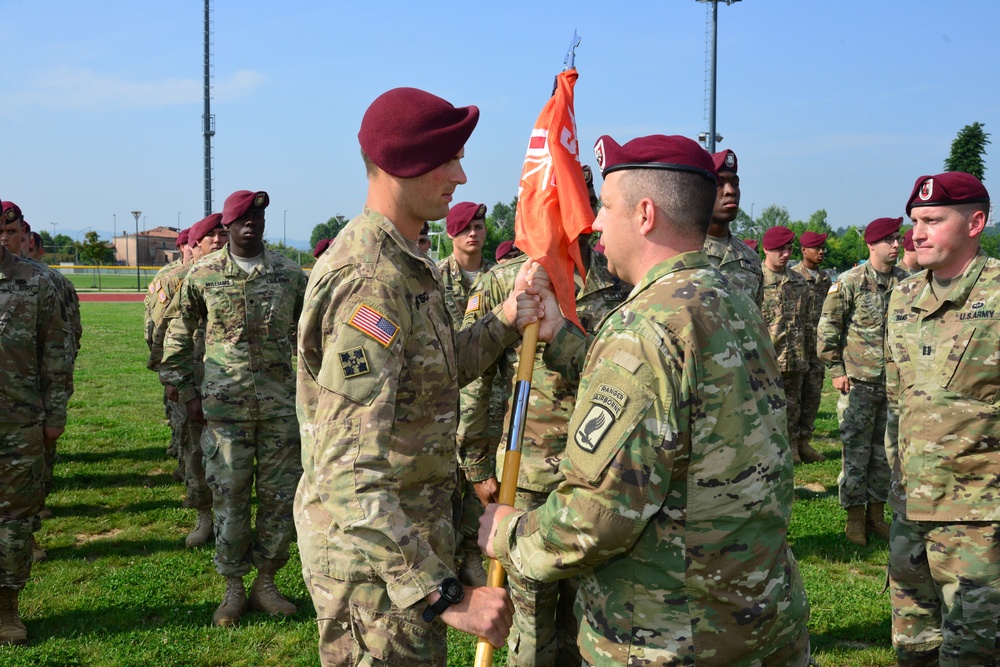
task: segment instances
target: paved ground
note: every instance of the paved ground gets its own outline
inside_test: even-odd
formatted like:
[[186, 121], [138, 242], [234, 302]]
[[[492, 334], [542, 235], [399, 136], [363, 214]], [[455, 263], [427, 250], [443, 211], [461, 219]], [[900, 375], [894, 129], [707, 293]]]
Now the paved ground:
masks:
[[145, 293], [131, 292], [125, 292], [121, 293], [113, 292], [78, 292], [80, 302], [135, 302], [144, 301]]

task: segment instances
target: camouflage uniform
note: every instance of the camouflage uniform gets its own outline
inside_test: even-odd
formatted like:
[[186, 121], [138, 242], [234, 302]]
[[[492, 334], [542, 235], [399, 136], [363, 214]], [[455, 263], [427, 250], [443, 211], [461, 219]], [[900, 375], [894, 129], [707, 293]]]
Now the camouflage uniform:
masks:
[[900, 413], [898, 456], [893, 457], [890, 502], [896, 513], [891, 530], [889, 573], [893, 611], [893, 639], [900, 665], [994, 665], [998, 658], [996, 639], [1000, 615], [1000, 505], [997, 501], [997, 481], [1000, 476], [1000, 373], [1000, 262], [980, 252], [939, 302], [931, 288], [931, 272], [920, 273], [900, 283], [890, 297], [887, 330], [887, 387]]
[[[576, 399], [577, 384], [544, 364], [542, 343], [536, 354], [526, 415], [515, 508], [530, 510], [540, 507], [564, 478], [559, 468], [565, 452], [568, 422]], [[572, 612], [578, 586], [575, 577], [556, 582], [535, 582], [512, 570], [509, 576], [515, 608], [514, 624], [508, 639], [508, 664], [530, 666], [555, 665], [579, 665], [581, 659], [576, 644], [578, 622]], [[501, 454], [506, 448], [506, 434], [500, 441], [498, 432], [487, 427], [492, 403], [499, 401], [506, 407], [517, 370], [520, 345], [508, 349], [483, 377], [469, 385], [473, 401], [462, 413], [458, 438], [460, 449], [473, 457], [494, 461], [499, 443]], [[588, 334], [593, 335], [604, 317], [624, 301], [631, 287], [609, 273], [606, 256], [592, 251], [585, 283], [578, 283], [577, 314]], [[497, 267], [485, 277], [469, 306], [465, 319], [467, 327], [512, 294], [516, 275], [528, 257], [522, 256]], [[510, 407], [502, 432], [508, 432]], [[494, 466], [499, 479], [503, 463]]]
[[383, 215], [367, 208], [341, 231], [311, 273], [299, 329], [298, 412], [301, 426], [304, 472], [295, 500], [295, 517], [304, 575], [320, 625], [320, 654], [324, 665], [356, 664], [363, 657], [391, 664], [446, 664], [446, 628], [442, 621], [423, 622], [423, 599], [453, 574], [455, 528], [451, 503], [456, 485], [455, 434], [460, 386], [479, 376], [502, 349], [518, 340], [517, 331], [492, 314], [470, 328], [454, 333], [436, 266]]
[[848, 377], [851, 383], [849, 394], [839, 396], [837, 405], [840, 437], [844, 448], [841, 473], [838, 479], [840, 502], [845, 509], [875, 503], [885, 503], [888, 491], [889, 473], [884, 441], [887, 415], [884, 368], [885, 364], [885, 324], [890, 292], [907, 274], [896, 266], [886, 275], [881, 275], [867, 262], [841, 274], [837, 282], [831, 287], [824, 303], [818, 334], [817, 353], [830, 371], [833, 378]]
[[[786, 540], [793, 493], [791, 457], [785, 432], [779, 372], [760, 314], [746, 295], [728, 293], [728, 285], [701, 251], [677, 256], [654, 266], [623, 304], [605, 320], [590, 349], [568, 431], [567, 455], [560, 467], [566, 478], [538, 511], [510, 514], [499, 523], [492, 546], [507, 569], [543, 581], [579, 575], [581, 622], [579, 644], [585, 662], [594, 665], [679, 664], [714, 665], [808, 665], [808, 603], [795, 560]], [[564, 329], [545, 355], [554, 362], [567, 338], [581, 339]]]
[[461, 327], [469, 296], [481, 280], [483, 276], [495, 266], [495, 262], [489, 261], [484, 255], [477, 279], [472, 283], [468, 280], [453, 254], [441, 260], [437, 264], [445, 294], [445, 302], [455, 328]]
[[761, 311], [777, 356], [786, 398], [787, 428], [790, 444], [795, 452], [798, 443], [792, 438], [793, 430], [799, 422], [801, 389], [808, 366], [806, 347], [806, 331], [812, 306], [812, 293], [799, 273], [787, 269], [780, 274], [762, 265], [764, 280], [764, 297]]
[[31, 558], [31, 535], [36, 516], [43, 507], [44, 427], [65, 427], [69, 391], [71, 332], [65, 316], [65, 307], [47, 272], [0, 247], [0, 398], [4, 402], [0, 415], [0, 458], [3, 462], [0, 501], [0, 587], [21, 590], [30, 576]]
[[706, 236], [704, 249], [711, 263], [736, 287], [752, 299], [758, 308], [762, 308], [764, 295], [763, 289], [764, 281], [760, 256], [742, 241], [730, 234], [726, 240], [711, 236]]
[[[243, 577], [253, 563], [261, 572], [274, 572], [286, 563], [293, 532], [292, 502], [301, 471], [298, 425], [294, 413], [295, 392], [291, 382], [295, 322], [301, 310], [306, 278], [300, 267], [286, 257], [265, 249], [262, 263], [248, 275], [233, 260], [228, 245], [194, 263], [180, 285], [177, 314], [168, 324], [160, 377], [177, 388], [180, 406], [200, 396], [206, 423], [202, 437], [206, 478], [212, 492], [216, 542], [215, 568], [225, 577]], [[195, 384], [194, 336], [201, 326], [205, 327], [204, 379], [199, 389]], [[251, 487], [255, 482], [258, 504], [255, 532], [251, 527]]]
[[821, 401], [825, 371], [825, 364], [817, 357], [817, 329], [824, 301], [832, 281], [822, 269], [817, 270], [815, 275], [805, 267], [802, 261], [791, 269], [800, 274], [805, 280], [811, 291], [811, 311], [805, 327], [805, 350], [808, 363], [799, 398], [800, 417], [794, 428], [790, 428], [789, 438], [794, 448], [809, 444], [815, 429], [815, 422]]

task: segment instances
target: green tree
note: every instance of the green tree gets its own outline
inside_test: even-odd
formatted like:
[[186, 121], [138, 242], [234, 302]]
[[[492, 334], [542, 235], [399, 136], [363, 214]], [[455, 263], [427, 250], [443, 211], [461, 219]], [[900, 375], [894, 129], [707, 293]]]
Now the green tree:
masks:
[[498, 201], [490, 210], [487, 216], [487, 236], [483, 249], [483, 256], [490, 261], [494, 260], [497, 248], [501, 242], [515, 239], [514, 222], [518, 197], [514, 197], [508, 205]]
[[1000, 258], [1000, 231], [994, 226], [986, 229], [981, 236], [980, 244], [984, 252], [988, 255], [995, 258]]
[[732, 234], [741, 239], [752, 238], [759, 242], [765, 230], [761, 225], [760, 218], [754, 220], [748, 215], [744, 209], [740, 208], [735, 219], [731, 224], [730, 229]]
[[962, 171], [973, 175], [984, 181], [985, 165], [983, 157], [986, 153], [986, 146], [991, 143], [989, 139], [989, 133], [984, 132], [984, 125], [975, 121], [972, 125], [967, 125], [960, 130], [956, 138], [952, 143], [950, 155], [944, 162], [944, 171]]
[[792, 223], [790, 215], [785, 207], [773, 204], [764, 208], [757, 220], [757, 223], [762, 232], [776, 226], [781, 226], [790, 227]]
[[327, 238], [334, 239], [349, 221], [349, 220], [339, 213], [326, 222], [316, 225], [312, 231], [309, 244], [313, 247], [322, 239]]
[[113, 263], [114, 257], [113, 251], [106, 241], [102, 241], [96, 231], [89, 231], [84, 236], [84, 242], [79, 242], [74, 244], [81, 262], [86, 265], [96, 265], [109, 264]]
[[830, 235], [826, 241], [827, 251], [824, 263], [824, 268], [831, 268], [841, 271], [848, 269], [854, 266], [861, 260], [868, 257], [867, 247], [863, 240], [862, 233], [858, 228], [846, 228]]
[[307, 251], [300, 250], [294, 247], [286, 246], [281, 242], [268, 242], [267, 247], [272, 251], [285, 256], [294, 261], [304, 268], [312, 267], [317, 260], [313, 257], [311, 250]]

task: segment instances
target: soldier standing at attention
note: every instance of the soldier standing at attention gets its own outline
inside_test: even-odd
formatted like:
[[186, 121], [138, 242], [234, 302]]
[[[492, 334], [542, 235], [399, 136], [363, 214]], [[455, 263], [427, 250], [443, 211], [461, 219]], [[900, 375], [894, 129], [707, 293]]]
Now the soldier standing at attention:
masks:
[[908, 271], [911, 275], [919, 272], [924, 269], [920, 265], [917, 257], [913, 240], [913, 229], [911, 228], [904, 234], [903, 241], [903, 245], [904, 253], [902, 257], [903, 268]]
[[902, 238], [898, 235], [903, 218], [878, 218], [865, 228], [864, 238], [869, 250], [869, 261], [841, 274], [825, 299], [818, 334], [817, 353], [831, 373], [833, 386], [840, 394], [837, 405], [840, 437], [843, 444], [842, 471], [838, 479], [840, 502], [848, 514], [845, 533], [849, 541], [862, 546], [867, 545], [866, 532], [888, 540], [890, 530], [884, 519], [884, 507], [888, 493], [889, 471], [885, 450], [887, 410], [885, 380], [885, 324], [890, 292], [907, 275], [904, 270], [895, 266]]
[[914, 223], [913, 239], [919, 264], [928, 270], [900, 283], [889, 298], [887, 386], [900, 411], [898, 456], [891, 461], [890, 502], [894, 511], [889, 548], [889, 578], [893, 616], [893, 643], [900, 667], [997, 665], [997, 637], [1000, 632], [1000, 503], [996, 502], [1000, 479], [1000, 295], [1000, 261], [987, 257], [979, 247], [990, 206], [988, 192], [977, 178], [962, 171], [918, 177], [905, 209]]
[[800, 416], [800, 398], [804, 380], [808, 367], [808, 355], [806, 349], [806, 331], [812, 307], [812, 293], [801, 274], [786, 268], [793, 249], [795, 238], [794, 231], [782, 226], [767, 229], [762, 239], [765, 255], [763, 264], [764, 286], [763, 318], [770, 332], [770, 338], [776, 352], [782, 376], [787, 406], [787, 428], [794, 463], [823, 460], [817, 451], [814, 457], [807, 452], [805, 457], [793, 438]]
[[[601, 235], [610, 269], [624, 281], [637, 283], [623, 304], [604, 320], [588, 352], [568, 430], [566, 455], [559, 470], [566, 476], [542, 507], [529, 512], [491, 503], [483, 514], [479, 544], [510, 571], [541, 581], [580, 577], [578, 645], [585, 665], [687, 664], [705, 667], [744, 665], [803, 667], [809, 663], [808, 605], [799, 572], [786, 539], [793, 488], [779, 369], [760, 313], [748, 295], [732, 291], [702, 250], [716, 191], [715, 168], [710, 155], [689, 138], [654, 135], [620, 145], [607, 135], [597, 142], [598, 163], [603, 172], [602, 207], [593, 226]], [[564, 328], [545, 354], [571, 374], [585, 340], [572, 328]]]
[[[446, 665], [447, 625], [502, 646], [514, 609], [504, 588], [463, 586], [454, 576], [455, 528], [451, 505], [458, 478], [455, 451], [459, 387], [480, 376], [504, 348], [517, 342], [518, 306], [513, 297], [469, 328], [454, 331], [437, 267], [415, 244], [424, 221], [445, 218], [456, 188], [467, 181], [460, 159], [480, 113], [475, 106], [457, 108], [439, 97], [415, 88], [395, 88], [378, 97], [366, 110], [358, 136], [369, 181], [365, 209], [339, 233], [311, 274], [299, 330], [298, 408], [302, 430], [304, 473], [296, 496], [295, 515], [304, 576], [317, 614], [322, 665], [394, 664]], [[539, 336], [547, 341], [561, 320], [557, 307], [545, 308]]]
[[[274, 575], [287, 561], [294, 528], [292, 506], [301, 466], [292, 361], [295, 323], [301, 309], [306, 277], [297, 263], [264, 247], [265, 210], [269, 202], [268, 193], [240, 190], [227, 197], [219, 224], [228, 230], [229, 244], [197, 261], [185, 276], [178, 293], [177, 315], [169, 321], [160, 376], [177, 389], [179, 402], [186, 404], [189, 420], [206, 423], [201, 439], [206, 478], [212, 493], [216, 542], [215, 568], [226, 580], [226, 592], [212, 619], [219, 626], [237, 625], [249, 601], [242, 579], [254, 565], [259, 571], [248, 596], [250, 605], [273, 615], [291, 616], [297, 609], [275, 588]], [[201, 326], [205, 327], [204, 379], [200, 387], [195, 384], [194, 336]], [[251, 491], [256, 486], [258, 505], [255, 530], [251, 525]]]
[[805, 337], [805, 350], [808, 363], [799, 398], [800, 417], [797, 424], [789, 428], [789, 435], [793, 448], [797, 447], [801, 459], [807, 463], [818, 462], [825, 460], [822, 454], [815, 450], [810, 443], [814, 430], [822, 395], [825, 367], [817, 356], [817, 328], [824, 300], [831, 285], [831, 280], [822, 270], [821, 265], [825, 256], [825, 242], [828, 235], [815, 232], [804, 232], [799, 239], [803, 260], [791, 269], [801, 275], [811, 292], [811, 311], [806, 322]]
[[71, 373], [71, 334], [63, 303], [45, 270], [15, 255], [7, 246], [16, 234], [18, 243], [23, 229], [18, 215], [6, 208], [0, 219], [0, 395], [4, 408], [0, 414], [0, 454], [3, 482], [0, 486], [0, 597], [0, 644], [27, 644], [27, 630], [19, 615], [19, 596], [30, 576], [32, 561], [32, 533], [46, 497], [42, 482], [46, 447], [53, 447], [64, 431]]
[[728, 149], [711, 155], [718, 174], [717, 196], [705, 241], [705, 250], [711, 262], [735, 287], [748, 295], [760, 309], [763, 299], [763, 277], [759, 255], [731, 233], [730, 225], [738, 216], [741, 193], [738, 172], [738, 161], [735, 153]]

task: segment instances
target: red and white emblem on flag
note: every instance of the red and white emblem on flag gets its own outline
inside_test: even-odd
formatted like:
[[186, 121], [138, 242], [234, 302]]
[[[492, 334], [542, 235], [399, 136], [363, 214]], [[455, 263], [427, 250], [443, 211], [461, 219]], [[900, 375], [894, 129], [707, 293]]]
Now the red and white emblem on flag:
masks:
[[348, 323], [351, 326], [372, 338], [387, 348], [390, 346], [399, 330], [398, 326], [380, 313], [367, 305], [361, 304], [354, 312]]
[[920, 188], [918, 196], [923, 201], [927, 201], [931, 198], [933, 191], [933, 179], [929, 178], [923, 182]]

